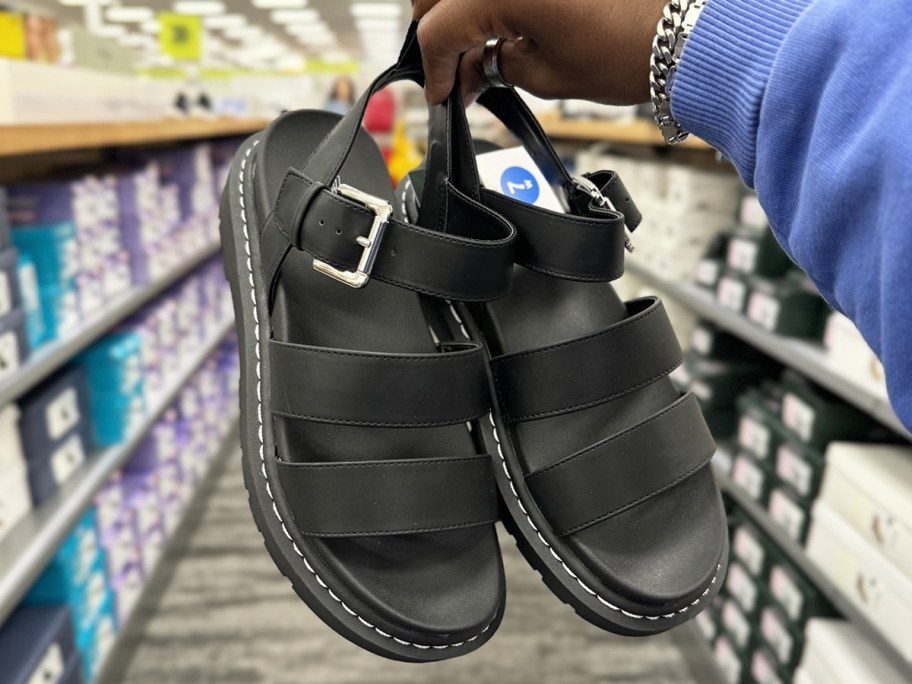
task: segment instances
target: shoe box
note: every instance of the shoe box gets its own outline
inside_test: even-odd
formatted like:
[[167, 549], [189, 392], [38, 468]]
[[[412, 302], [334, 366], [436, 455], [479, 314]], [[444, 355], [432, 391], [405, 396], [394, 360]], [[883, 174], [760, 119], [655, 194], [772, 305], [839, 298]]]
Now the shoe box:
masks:
[[81, 313], [78, 294], [77, 279], [80, 269], [80, 254], [74, 225], [70, 223], [18, 225], [13, 229], [13, 239], [20, 253], [27, 255], [34, 264], [37, 275], [42, 314], [44, 318], [45, 336], [47, 340], [54, 340], [69, 335], [78, 327]]
[[14, 247], [0, 251], [0, 380], [16, 372], [25, 361], [30, 351], [29, 337], [26, 325], [26, 313], [24, 309], [18, 274], [18, 252]]
[[92, 445], [90, 437], [87, 394], [83, 369], [78, 366], [69, 366], [25, 395], [19, 404], [21, 414], [20, 425], [22, 444], [28, 465], [29, 481], [33, 500], [36, 506], [50, 498], [63, 483], [67, 481], [82, 464]]
[[84, 369], [88, 382], [92, 424], [95, 441], [100, 447], [123, 442], [142, 421], [146, 414], [146, 406], [143, 379], [142, 340], [139, 334], [133, 331], [122, 331], [107, 335], [76, 360]]
[[0, 662], [4, 665], [3, 680], [6, 684], [32, 684], [39, 682], [53, 684], [82, 684], [83, 680], [79, 654], [76, 648], [72, 622], [67, 605], [31, 605], [19, 607], [0, 628]]
[[[889, 494], [874, 492], [876, 500], [862, 503], [860, 514], [853, 513], [868, 496], [848, 493], [849, 500], [832, 503], [831, 496], [838, 494], [836, 485], [827, 485], [828, 475], [823, 483], [827, 494], [814, 505], [806, 553], [836, 587], [906, 659], [912, 661], [912, 633], [908, 628], [912, 621], [912, 574], [908, 565], [897, 565], [895, 561], [904, 546], [904, 528], [909, 509], [907, 502], [891, 517], [865, 515], [864, 506], [871, 510], [878, 506], [883, 512], [890, 504]], [[865, 517], [877, 527], [860, 532], [854, 525]], [[843, 511], [848, 511], [852, 523], [848, 522]]]
[[19, 432], [19, 410], [16, 405], [10, 404], [0, 409], [0, 541], [32, 508], [32, 501], [29, 488], [27, 464], [23, 452]]
[[805, 628], [809, 618], [833, 615], [833, 609], [817, 590], [790, 561], [776, 544], [754, 525], [747, 514], [729, 500], [729, 523], [731, 536], [729, 573], [717, 599], [696, 620], [703, 637], [714, 644], [714, 651], [726, 681], [741, 683], [765, 682], [770, 684], [791, 682], [793, 674], [800, 662], [805, 642]]
[[912, 578], [912, 447], [833, 442], [827, 450], [828, 467], [820, 498], [869, 544], [873, 545], [884, 559]]
[[849, 622], [836, 619], [814, 619], [808, 622], [806, 637], [806, 646], [801, 666], [796, 674], [795, 683], [818, 684], [900, 684], [909, 681], [885, 660], [875, 646]]
[[886, 399], [887, 395], [883, 365], [851, 320], [837, 312], [831, 312], [827, 319], [824, 332], [823, 342], [827, 352], [827, 356], [835, 372], [853, 379], [869, 389], [873, 393], [878, 393]]
[[771, 231], [765, 227], [756, 227], [748, 225], [740, 225], [733, 230], [727, 246], [726, 259], [726, 266], [733, 271], [747, 275], [754, 275], [769, 278], [777, 278], [783, 276], [789, 269], [791, 262], [776, 240]]
[[[45, 325], [45, 318], [42, 306], [40, 290], [36, 266], [30, 255], [20, 252], [17, 265], [17, 273], [20, 289], [25, 328], [29, 351], [36, 349], [42, 344], [49, 339], [49, 333]], [[19, 353], [19, 358], [24, 360], [25, 354]]]

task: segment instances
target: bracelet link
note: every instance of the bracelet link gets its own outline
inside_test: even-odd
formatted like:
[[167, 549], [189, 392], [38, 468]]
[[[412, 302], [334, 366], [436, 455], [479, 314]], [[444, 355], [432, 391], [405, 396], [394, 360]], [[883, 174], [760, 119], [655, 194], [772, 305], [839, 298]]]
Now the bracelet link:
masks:
[[675, 144], [686, 140], [689, 134], [678, 123], [671, 112], [670, 94], [668, 87], [682, 55], [686, 43], [705, 5], [708, 0], [672, 0], [664, 8], [662, 17], [658, 23], [655, 37], [653, 41], [650, 65], [650, 85], [655, 121], [667, 143]]

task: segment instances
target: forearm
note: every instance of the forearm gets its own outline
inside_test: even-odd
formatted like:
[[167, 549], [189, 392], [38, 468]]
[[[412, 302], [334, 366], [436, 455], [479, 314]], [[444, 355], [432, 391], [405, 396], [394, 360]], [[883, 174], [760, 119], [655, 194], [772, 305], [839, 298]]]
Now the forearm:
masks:
[[911, 39], [903, 29], [912, 17], [912, 7], [900, 0], [857, 1], [849, 0], [710, 0], [685, 50], [672, 93], [673, 112], [683, 126], [712, 143], [733, 161], [746, 183], [755, 187], [778, 238], [793, 258], [811, 275], [825, 297], [853, 320], [884, 361], [893, 402], [906, 425], [912, 424], [912, 359], [907, 351], [912, 340], [912, 214], [905, 208], [912, 191], [912, 141], [904, 129], [912, 101], [909, 92]]

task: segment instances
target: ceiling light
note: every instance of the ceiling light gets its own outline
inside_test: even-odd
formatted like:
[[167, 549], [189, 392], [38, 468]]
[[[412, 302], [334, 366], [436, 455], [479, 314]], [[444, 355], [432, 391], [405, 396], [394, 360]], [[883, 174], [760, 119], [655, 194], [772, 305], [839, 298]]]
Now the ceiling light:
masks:
[[355, 2], [351, 5], [350, 10], [352, 15], [358, 18], [368, 17], [369, 18], [398, 18], [401, 14], [401, 6], [396, 3]]
[[254, 37], [258, 37], [264, 33], [264, 31], [262, 27], [258, 25], [248, 25], [242, 27], [227, 29], [223, 32], [224, 36], [236, 40]]
[[308, 3], [307, 0], [252, 0], [252, 3], [255, 8], [262, 9], [300, 9], [306, 7]]
[[152, 20], [144, 22], [139, 25], [139, 30], [144, 33], [151, 34], [158, 34], [160, 31], [160, 23], [156, 20]]
[[238, 14], [223, 14], [204, 17], [203, 22], [205, 27], [211, 29], [226, 29], [243, 27], [247, 25], [247, 19], [244, 15]]
[[290, 24], [313, 23], [319, 21], [319, 15], [314, 9], [298, 9], [296, 10], [275, 10], [271, 12], [270, 17], [273, 22], [281, 25]]
[[368, 31], [375, 30], [380, 31], [384, 30], [398, 33], [401, 26], [400, 20], [392, 18], [358, 18], [355, 22], [358, 29], [362, 31]]
[[172, 5], [175, 13], [202, 16], [209, 16], [225, 13], [225, 4], [220, 0], [179, 0]]
[[105, 14], [107, 20], [113, 22], [141, 22], [148, 21], [154, 18], [155, 14], [151, 8], [139, 6], [115, 6], [109, 8]]
[[127, 30], [125, 26], [118, 24], [114, 25], [105, 25], [99, 26], [93, 30], [94, 34], [102, 37], [111, 38], [117, 38], [126, 34]]
[[89, 5], [94, 6], [106, 6], [111, 4], [112, 0], [59, 0], [61, 5], [75, 7], [81, 7]]
[[284, 27], [289, 34], [296, 35], [311, 35], [330, 34], [329, 27], [322, 23], [318, 24], [294, 24]]

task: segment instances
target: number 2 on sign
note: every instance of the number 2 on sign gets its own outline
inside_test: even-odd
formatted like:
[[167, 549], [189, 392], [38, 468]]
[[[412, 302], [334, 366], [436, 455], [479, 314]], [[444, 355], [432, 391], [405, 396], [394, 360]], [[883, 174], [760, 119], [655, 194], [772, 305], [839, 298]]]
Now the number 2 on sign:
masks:
[[516, 193], [521, 191], [528, 190], [532, 188], [532, 180], [527, 180], [522, 183], [514, 183], [509, 180], [506, 184], [508, 189], [511, 195], [516, 195]]

